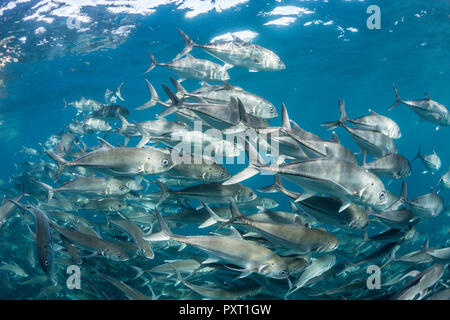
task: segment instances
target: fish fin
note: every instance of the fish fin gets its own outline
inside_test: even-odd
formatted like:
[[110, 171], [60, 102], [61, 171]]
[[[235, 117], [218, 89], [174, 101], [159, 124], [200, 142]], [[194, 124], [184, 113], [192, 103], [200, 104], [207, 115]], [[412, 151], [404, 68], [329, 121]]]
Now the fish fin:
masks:
[[151, 65], [145, 70], [144, 74], [148, 73], [150, 71], [155, 68], [158, 64], [158, 63], [155, 59], [153, 55], [148, 51], [147, 53], [151, 61]]
[[245, 139], [239, 136], [240, 142], [244, 143], [245, 151], [249, 160], [249, 166], [240, 172], [226, 180], [226, 181], [221, 184], [228, 185], [238, 183], [242, 181], [250, 178], [259, 173], [260, 170], [256, 168], [256, 166], [260, 167], [267, 166], [261, 156], [257, 151], [255, 147]]
[[340, 144], [340, 141], [335, 131], [332, 132], [333, 136], [332, 141], [338, 144]]
[[286, 130], [291, 130], [291, 126], [289, 117], [287, 109], [284, 103], [282, 105], [282, 128]]
[[142, 137], [138, 144], [137, 143], [136, 148], [141, 148], [143, 147], [151, 140], [152, 136], [144, 129], [140, 123], [133, 121], [134, 124], [141, 135]]
[[198, 228], [200, 228], [200, 229], [209, 227], [217, 223], [217, 220], [215, 218], [211, 217], [210, 217], [204, 221]]
[[275, 175], [274, 176], [274, 183], [271, 185], [264, 187], [258, 188], [257, 191], [264, 193], [275, 193], [279, 191], [279, 185], [284, 186], [282, 185], [281, 176], [277, 174]]
[[35, 183], [36, 183], [43, 188], [48, 192], [48, 197], [47, 201], [49, 204], [52, 199], [54, 194], [54, 188], [44, 183], [39, 181], [35, 181]]
[[100, 141], [102, 147], [111, 148], [109, 149], [115, 148], [114, 146], [105, 140], [99, 137], [96, 138]]
[[134, 280], [140, 277], [141, 277], [144, 272], [145, 271], [141, 268], [136, 266], [130, 265], [130, 267], [136, 271], [136, 276], [130, 280]]
[[259, 71], [255, 69], [248, 69], [248, 71], [252, 73], [257, 72]]
[[150, 97], [150, 99], [142, 105], [135, 109], [138, 110], [142, 110], [155, 106], [156, 104], [160, 104], [164, 106], [168, 106], [168, 105], [160, 100], [158, 95], [155, 89], [151, 83], [146, 79], [145, 79], [147, 87]]
[[170, 240], [170, 237], [165, 234], [166, 233], [160, 232], [154, 232], [156, 233], [151, 233], [147, 235], [146, 235], [142, 238], [147, 241], [154, 242], [165, 241]]
[[300, 197], [298, 197], [295, 201], [295, 203], [300, 202], [312, 197], [317, 193], [312, 191], [306, 190], [305, 191]]
[[227, 63], [226, 63], [221, 67], [225, 70], [228, 70], [234, 67], [234, 65]]
[[157, 208], [155, 208], [155, 213], [161, 228], [161, 232], [162, 232], [170, 238], [172, 238], [174, 235], [169, 228], [163, 217], [162, 217]]
[[121, 94], [121, 91], [120, 91], [123, 86], [125, 82], [126, 81], [123, 81], [116, 90], [115, 93], [115, 94], [120, 100], [125, 101]]
[[427, 236], [424, 244], [422, 248], [423, 253], [424, 252], [427, 252], [429, 249], [429, 236]]
[[425, 95], [426, 100], [430, 101], [431, 99], [428, 94], [427, 92], [424, 93]]
[[241, 235], [237, 229], [236, 229], [232, 226], [230, 227], [231, 231], [231, 232], [229, 236], [237, 239], [243, 240], [242, 236]]
[[170, 80], [177, 91], [176, 90], [176, 95], [178, 98], [179, 94], [182, 94], [184, 97], [184, 95], [189, 93], [187, 91], [175, 78], [171, 77], [170, 76]]
[[351, 204], [350, 202], [344, 202], [339, 209], [338, 213], [340, 213], [348, 208]]
[[412, 162], [418, 158], [421, 158], [422, 157], [421, 152], [421, 145], [419, 145], [418, 151], [416, 155], [411, 161]]
[[395, 85], [394, 83], [393, 86], [394, 92], [396, 97], [394, 103], [390, 106], [388, 110], [390, 111], [392, 110], [396, 107], [401, 103], [403, 102], [401, 98]]
[[211, 256], [209, 257], [205, 260], [201, 262], [202, 266], [204, 264], [209, 264], [216, 263], [221, 260], [216, 257], [211, 257]]
[[45, 153], [51, 158], [55, 161], [56, 161], [58, 165], [58, 169], [56, 174], [55, 176], [55, 180], [58, 180], [64, 170], [69, 164], [70, 163], [58, 155], [52, 152], [53, 151], [46, 150]]
[[161, 190], [162, 193], [156, 205], [156, 207], [157, 207], [167, 199], [170, 195], [171, 191], [165, 184], [158, 180], [155, 180], [155, 182]]
[[199, 46], [192, 40], [191, 40], [189, 36], [180, 29], [178, 27], [178, 31], [183, 39], [185, 43], [185, 48], [173, 59], [176, 60], [182, 57], [187, 54], [192, 50], [194, 46]]
[[178, 246], [180, 247], [178, 248], [177, 252], [181, 252], [182, 251], [187, 247], [186, 243], [182, 243]]
[[332, 130], [340, 126], [345, 126], [346, 121], [348, 120], [345, 109], [345, 102], [338, 99], [339, 106], [341, 115], [339, 120], [335, 121], [327, 122], [321, 124], [321, 126], [325, 126], [328, 127], [328, 130]]
[[33, 232], [28, 224], [26, 224], [27, 227], [33, 239], [36, 241], [36, 234]]
[[363, 158], [361, 167], [366, 168], [367, 154], [367, 150], [364, 150], [363, 153]]

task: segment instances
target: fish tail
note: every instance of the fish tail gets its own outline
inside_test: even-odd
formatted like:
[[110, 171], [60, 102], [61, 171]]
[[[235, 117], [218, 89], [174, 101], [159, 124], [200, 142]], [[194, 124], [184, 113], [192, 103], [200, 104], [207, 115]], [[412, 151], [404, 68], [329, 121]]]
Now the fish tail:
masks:
[[346, 125], [346, 121], [348, 120], [345, 109], [345, 102], [338, 99], [339, 106], [341, 115], [339, 120], [335, 121], [326, 122], [321, 124], [321, 126], [329, 127], [328, 128], [328, 130], [332, 130], [338, 127], [343, 126], [345, 127]]
[[228, 179], [221, 184], [225, 185], [229, 185], [241, 182], [241, 181], [246, 180], [252, 177], [260, 172], [260, 168], [267, 168], [269, 167], [265, 162], [254, 146], [247, 140], [240, 136], [238, 136], [240, 142], [244, 144], [246, 154], [249, 160], [249, 166], [235, 175]]
[[155, 212], [156, 216], [161, 228], [161, 232], [165, 235], [170, 238], [174, 238], [174, 234], [172, 233], [163, 217], [161, 215], [157, 208], [156, 207]]
[[422, 157], [421, 152], [421, 144], [418, 149], [418, 151], [416, 155], [411, 161], [411, 162], [417, 159]]
[[177, 97], [186, 95], [187, 94], [188, 94], [187, 90], [181, 85], [179, 81], [172, 77], [170, 77], [170, 80], [176, 89], [177, 90], [176, 95]]
[[161, 190], [161, 194], [162, 193], [157, 203], [156, 202], [156, 207], [157, 207], [167, 199], [170, 195], [171, 191], [165, 184], [158, 180], [155, 180], [155, 182]]
[[184, 56], [190, 52], [191, 52], [194, 46], [198, 46], [189, 36], [180, 29], [178, 29], [178, 31], [183, 39], [185, 43], [185, 48], [173, 59], [176, 60]]
[[401, 191], [401, 195], [400, 199], [402, 202], [407, 201], [407, 184], [405, 180], [403, 180], [402, 185]]
[[123, 81], [118, 87], [115, 92], [115, 94], [120, 100], [125, 101], [121, 94], [121, 91], [120, 91], [125, 82]]
[[394, 94], [395, 92], [396, 99], [392, 105], [390, 106], [388, 110], [390, 111], [394, 109], [397, 106], [402, 103], [402, 100], [395, 85], [396, 84], [393, 84]]
[[58, 164], [58, 168], [57, 172], [55, 176], [55, 180], [58, 180], [64, 170], [69, 164], [70, 163], [58, 155], [48, 150], [44, 152]]
[[199, 226], [199, 228], [203, 228], [208, 227], [215, 224], [219, 221], [221, 221], [221, 219], [206, 203], [202, 202], [201, 203], [210, 215], [210, 218], [209, 218], [203, 223]]
[[162, 112], [158, 114], [158, 118], [163, 118], [173, 113], [178, 111], [178, 109], [182, 106], [182, 102], [181, 101], [176, 95], [174, 92], [170, 90], [170, 88], [163, 84], [161, 84], [164, 90], [169, 97], [171, 101], [171, 105], [165, 110]]
[[153, 69], [159, 64], [154, 57], [150, 52], [147, 52], [148, 55], [152, 63], [151, 64], [145, 71], [144, 74], [147, 73]]
[[239, 210], [234, 200], [233, 199], [230, 203], [231, 218], [227, 221], [222, 224], [216, 231], [219, 230], [224, 227], [242, 219], [243, 217], [243, 215]]
[[138, 144], [135, 146], [138, 148], [140, 148], [144, 146], [148, 143], [148, 141], [152, 139], [152, 137], [142, 126], [142, 125], [136, 122], [134, 122], [134, 124], [138, 130], [142, 137]]
[[130, 124], [126, 119], [127, 118], [123, 117], [120, 113], [118, 116], [121, 122], [121, 127], [120, 127], [118, 132], [119, 134], [123, 134], [126, 130]]
[[135, 109], [138, 110], [142, 110], [155, 106], [156, 104], [160, 104], [166, 106], [166, 104], [160, 100], [158, 95], [156, 91], [150, 82], [146, 79], [145, 79], [147, 86], [148, 91], [150, 96], [150, 99], [142, 105]]
[[50, 202], [53, 197], [55, 189], [49, 185], [39, 181], [35, 181], [38, 185], [45, 189], [48, 193], [48, 203], [50, 203]]

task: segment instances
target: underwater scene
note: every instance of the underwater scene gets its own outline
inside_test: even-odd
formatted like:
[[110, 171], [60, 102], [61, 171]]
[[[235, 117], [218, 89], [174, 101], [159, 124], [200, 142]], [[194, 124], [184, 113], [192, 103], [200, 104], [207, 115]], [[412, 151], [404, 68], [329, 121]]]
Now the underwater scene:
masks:
[[0, 300], [449, 300], [450, 214], [450, 5], [449, 1], [279, 0], [0, 0], [0, 239]]

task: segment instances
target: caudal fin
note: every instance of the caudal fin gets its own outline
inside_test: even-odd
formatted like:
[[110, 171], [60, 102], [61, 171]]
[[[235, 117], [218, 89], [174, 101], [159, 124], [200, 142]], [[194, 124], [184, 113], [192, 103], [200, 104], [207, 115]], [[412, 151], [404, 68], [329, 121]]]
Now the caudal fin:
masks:
[[51, 151], [46, 150], [45, 153], [56, 162], [57, 162], [58, 166], [58, 168], [57, 172], [55, 176], [55, 180], [58, 180], [64, 170], [69, 164], [69, 162], [64, 159]]
[[155, 212], [156, 216], [161, 228], [161, 232], [170, 238], [174, 237], [174, 235], [169, 228], [166, 222], [159, 212], [158, 209], [155, 209]]
[[48, 193], [48, 203], [50, 202], [53, 197], [54, 193], [54, 188], [44, 183], [39, 181], [35, 181], [38, 185], [45, 189]]
[[396, 99], [392, 105], [390, 106], [388, 110], [390, 111], [394, 109], [397, 106], [402, 103], [402, 100], [395, 85], [396, 84], [393, 84], [394, 94], [395, 92]]
[[259, 173], [260, 170], [257, 168], [263, 167], [267, 167], [267, 165], [264, 161], [260, 154], [258, 153], [256, 149], [250, 142], [243, 138], [239, 136], [239, 140], [244, 144], [246, 154], [249, 160], [249, 166], [240, 172], [228, 179], [221, 184], [228, 185], [235, 184], [248, 179]]
[[417, 159], [422, 157], [421, 152], [421, 144], [418, 149], [418, 151], [416, 155], [411, 161], [411, 162]]
[[185, 43], [185, 48], [173, 59], [176, 60], [184, 56], [190, 52], [194, 48], [192, 47], [197, 46], [190, 38], [189, 36], [180, 29], [178, 29], [179, 32]]
[[165, 106], [168, 107], [168, 104], [165, 103], [160, 100], [158, 95], [156, 91], [150, 82], [146, 79], [145, 79], [149, 93], [150, 97], [150, 99], [141, 106], [135, 109], [138, 110], [142, 110], [155, 106], [156, 104], [160, 104]]
[[181, 100], [176, 96], [176, 94], [171, 91], [171, 89], [164, 84], [161, 84], [164, 90], [169, 97], [172, 103], [171, 104], [167, 109], [162, 112], [158, 114], [158, 118], [163, 118], [173, 113], [178, 111], [182, 104]]
[[407, 201], [407, 184], [405, 180], [403, 180], [402, 185], [401, 192], [401, 196], [400, 200], [403, 201]]
[[151, 64], [146, 70], [144, 73], [144, 74], [147, 73], [153, 69], [158, 65], [158, 63], [154, 57], [150, 52], [147, 52], [148, 55], [152, 63]]
[[325, 126], [328, 127], [328, 130], [332, 130], [340, 126], [345, 126], [346, 121], [348, 120], [345, 109], [345, 102], [338, 99], [339, 106], [341, 115], [339, 120], [335, 121], [327, 122], [321, 124], [321, 126]]
[[156, 185], [157, 184], [161, 191], [161, 195], [157, 203], [156, 202], [156, 207], [157, 207], [167, 199], [170, 195], [170, 190], [165, 184], [158, 180], [155, 180]]

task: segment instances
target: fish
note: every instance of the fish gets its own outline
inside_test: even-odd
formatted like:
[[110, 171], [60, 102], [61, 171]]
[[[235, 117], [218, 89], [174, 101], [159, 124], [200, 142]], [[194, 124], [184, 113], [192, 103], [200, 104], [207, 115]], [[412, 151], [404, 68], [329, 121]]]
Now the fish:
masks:
[[394, 140], [390, 137], [378, 131], [374, 130], [354, 128], [351, 128], [346, 125], [348, 119], [345, 110], [345, 101], [338, 100], [341, 113], [341, 117], [338, 121], [330, 122], [321, 125], [327, 126], [331, 129], [337, 126], [341, 126], [345, 128], [350, 134], [356, 143], [362, 150], [375, 157], [382, 157], [388, 154], [398, 153], [398, 149], [396, 144]]
[[418, 299], [420, 300], [423, 299], [426, 294], [428, 288], [434, 285], [442, 276], [445, 270], [445, 265], [439, 264], [433, 264], [422, 272], [418, 272], [418, 274], [411, 280], [398, 292], [392, 296], [391, 300], [412, 300], [419, 295]]
[[53, 222], [50, 222], [50, 225], [57, 231], [69, 240], [73, 242], [81, 247], [99, 254], [109, 259], [116, 261], [127, 261], [129, 258], [125, 251], [116, 244], [97, 237], [92, 235], [88, 235], [59, 226]]
[[20, 202], [20, 200], [24, 197], [25, 193], [23, 191], [20, 195], [12, 199], [12, 201], [7, 201], [5, 197], [2, 204], [0, 207], [0, 229], [6, 224], [10, 217], [16, 206], [13, 202]]
[[35, 182], [48, 191], [48, 202], [51, 201], [55, 192], [70, 192], [86, 194], [90, 194], [102, 196], [117, 196], [122, 195], [130, 191], [129, 187], [122, 180], [109, 177], [83, 177], [66, 183], [61, 186], [56, 188], [49, 186], [49, 185], [39, 181]]
[[202, 45], [197, 44], [190, 39], [181, 29], [177, 29], [185, 42], [186, 45], [183, 51], [177, 55], [176, 59], [187, 54], [195, 47], [200, 48], [222, 61], [231, 65], [244, 67], [252, 71], [276, 71], [286, 69], [284, 62], [273, 52], [261, 46], [243, 41], [235, 37], [233, 41], [229, 41], [214, 43], [210, 43]]
[[[345, 228], [356, 229], [365, 229], [369, 224], [369, 217], [367, 212], [360, 207], [354, 204], [351, 204], [345, 209], [340, 212], [339, 211], [343, 204], [340, 200], [330, 197], [314, 196], [296, 203], [296, 204], [301, 207], [306, 214], [312, 216], [314, 219], [323, 223]], [[280, 175], [274, 175], [274, 185], [264, 188], [266, 190], [274, 188], [280, 191], [291, 199], [295, 200], [300, 198], [303, 194], [290, 191], [285, 188]]]
[[363, 161], [362, 167], [366, 168], [380, 177], [384, 177], [394, 179], [400, 179], [405, 178], [411, 175], [411, 165], [408, 159], [401, 155], [397, 154], [388, 154], [386, 155], [366, 164], [366, 156]]
[[157, 66], [163, 66], [174, 72], [183, 79], [194, 79], [204, 81], [225, 81], [231, 79], [225, 67], [208, 60], [196, 58], [189, 54], [187, 54], [182, 58], [178, 58], [166, 63], [160, 63], [156, 61], [152, 54], [148, 51], [148, 55], [150, 58], [152, 63], [151, 64], [144, 73], [149, 72]]
[[433, 149], [433, 153], [429, 155], [422, 155], [421, 152], [421, 147], [420, 145], [417, 154], [412, 160], [413, 161], [420, 158], [422, 161], [427, 170], [423, 171], [423, 174], [430, 172], [433, 174], [438, 171], [441, 167], [441, 161], [439, 157], [435, 151]]
[[289, 180], [303, 187], [306, 191], [296, 202], [304, 200], [316, 194], [325, 193], [343, 199], [344, 203], [339, 210], [340, 213], [352, 203], [370, 206], [373, 205], [381, 205], [386, 203], [386, 190], [381, 180], [373, 174], [362, 168], [350, 162], [340, 160], [335, 158], [331, 150], [326, 148], [328, 156], [324, 158], [297, 161], [281, 164], [277, 166], [268, 166], [250, 143], [245, 140], [245, 147], [250, 163], [248, 167], [239, 173], [233, 176], [222, 184], [229, 185], [240, 182], [253, 176], [261, 171], [271, 172], [285, 177]]
[[113, 224], [123, 230], [131, 236], [136, 244], [137, 244], [139, 248], [146, 258], [150, 259], [154, 259], [154, 254], [153, 250], [148, 241], [144, 241], [143, 236], [144, 238], [144, 233], [138, 226], [131, 222], [125, 219], [121, 220], [116, 220], [108, 219], [109, 223]]
[[187, 92], [185, 88], [181, 86], [181, 84], [173, 78], [169, 78], [177, 89], [176, 96], [181, 95], [187, 98], [195, 98], [200, 101], [205, 101], [214, 104], [220, 103], [227, 104], [229, 103], [231, 96], [241, 101], [247, 113], [259, 118], [268, 120], [273, 119], [278, 117], [278, 113], [274, 105], [269, 101], [255, 94], [246, 91], [240, 87], [232, 85], [228, 82], [224, 81], [223, 85], [212, 85], [205, 83], [202, 87], [191, 92]]
[[249, 216], [245, 216], [240, 212], [235, 203], [231, 200], [230, 204], [230, 208], [232, 216], [231, 219], [221, 226], [226, 225], [231, 223], [241, 225], [258, 233], [275, 245], [290, 249], [301, 254], [305, 254], [313, 251], [318, 252], [331, 252], [338, 248], [338, 241], [336, 237], [329, 232], [319, 229], [307, 228], [297, 224], [288, 224], [265, 222], [254, 220]]
[[42, 269], [46, 275], [48, 275], [52, 282], [55, 282], [54, 268], [54, 246], [53, 237], [50, 228], [50, 222], [47, 216], [43, 211], [36, 207], [32, 205], [23, 205], [18, 202], [14, 200], [8, 200], [17, 206], [29, 212], [34, 216], [35, 220], [35, 234], [33, 235], [35, 239], [36, 249], [38, 261]]
[[139, 291], [126, 284], [125, 283], [107, 275], [97, 271], [96, 274], [101, 278], [105, 280], [117, 288], [125, 294], [129, 299], [134, 300], [152, 300], [152, 299], [146, 296]]
[[396, 98], [393, 104], [389, 107], [389, 111], [393, 110], [396, 107], [401, 104], [405, 104], [424, 121], [428, 121], [432, 123], [437, 124], [436, 130], [438, 130], [440, 126], [450, 126], [450, 113], [448, 109], [443, 105], [438, 102], [431, 99], [427, 93], [425, 93], [425, 99], [415, 100], [402, 100], [394, 83], [393, 85], [394, 91]]
[[425, 194], [410, 200], [407, 199], [407, 185], [406, 181], [403, 181], [402, 186], [402, 194], [401, 198], [402, 202], [408, 206], [411, 212], [415, 215], [423, 218], [427, 218], [434, 217], [438, 215], [443, 211], [444, 207], [444, 202], [442, 198], [431, 188], [430, 193]]
[[[223, 260], [242, 268], [233, 270], [242, 272], [241, 278], [249, 275], [254, 272], [270, 278], [280, 279], [284, 279], [288, 277], [288, 269], [283, 259], [272, 251], [251, 241], [245, 240], [241, 237], [237, 231], [233, 231], [231, 236], [186, 236], [176, 235], [171, 232], [163, 218], [156, 208], [155, 213], [158, 219], [161, 229], [162, 234], [168, 239], [172, 239], [176, 241], [190, 245], [208, 253], [212, 257], [211, 261]], [[151, 237], [147, 237], [143, 238], [151, 241]]]
[[312, 279], [319, 276], [334, 266], [336, 262], [336, 256], [332, 254], [326, 254], [318, 258], [313, 258], [311, 263], [293, 284], [291, 289], [286, 293], [285, 298], [303, 287]]
[[152, 148], [136, 148], [114, 147], [107, 143], [103, 142], [103, 147], [97, 150], [88, 153], [77, 159], [68, 161], [50, 151], [45, 151], [58, 165], [58, 170], [56, 178], [60, 176], [65, 168], [69, 166], [80, 166], [97, 170], [102, 170], [112, 175], [127, 176], [146, 175], [159, 174], [172, 168], [176, 164], [171, 160], [170, 152], [166, 152], [160, 149]]
[[14, 263], [10, 263], [2, 262], [4, 263], [0, 266], [0, 270], [4, 271], [11, 272], [15, 275], [25, 278], [29, 276], [21, 267]]
[[246, 297], [255, 295], [262, 291], [264, 287], [260, 285], [254, 286], [237, 288], [233, 287], [228, 289], [219, 288], [215, 287], [208, 287], [195, 285], [183, 279], [179, 272], [177, 271], [178, 280], [182, 283], [187, 287], [192, 290], [204, 297], [211, 299], [215, 299], [222, 300], [220, 299], [228, 300], [241, 299]]
[[441, 186], [446, 189], [450, 189], [450, 166], [449, 169], [446, 173], [442, 175], [438, 182], [438, 186]]
[[255, 192], [250, 188], [241, 184], [228, 185], [224, 185], [220, 183], [201, 184], [177, 191], [171, 190], [159, 181], [155, 181], [160, 188], [162, 192], [160, 199], [158, 201], [157, 206], [165, 201], [169, 196], [187, 198], [205, 202], [208, 203], [224, 203], [228, 204], [231, 199], [238, 203], [247, 202], [256, 199], [257, 196]]

